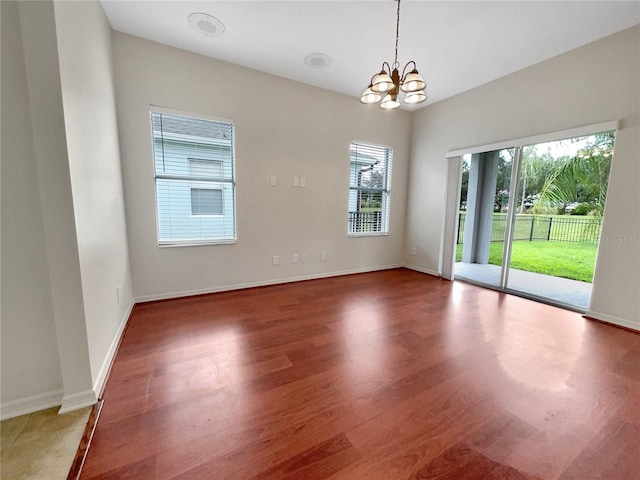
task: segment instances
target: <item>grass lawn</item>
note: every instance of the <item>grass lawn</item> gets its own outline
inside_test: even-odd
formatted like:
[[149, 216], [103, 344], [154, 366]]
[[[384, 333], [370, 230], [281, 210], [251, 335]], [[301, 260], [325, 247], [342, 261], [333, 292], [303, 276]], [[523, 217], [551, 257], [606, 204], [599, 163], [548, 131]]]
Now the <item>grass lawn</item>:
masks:
[[[589, 243], [531, 241], [514, 241], [511, 260], [511, 266], [516, 269], [588, 282], [592, 282], [598, 244]], [[502, 256], [503, 242], [492, 242], [490, 248], [490, 256], [489, 263], [495, 265], [502, 265]], [[458, 244], [456, 252], [456, 261], [461, 261], [462, 245]]]

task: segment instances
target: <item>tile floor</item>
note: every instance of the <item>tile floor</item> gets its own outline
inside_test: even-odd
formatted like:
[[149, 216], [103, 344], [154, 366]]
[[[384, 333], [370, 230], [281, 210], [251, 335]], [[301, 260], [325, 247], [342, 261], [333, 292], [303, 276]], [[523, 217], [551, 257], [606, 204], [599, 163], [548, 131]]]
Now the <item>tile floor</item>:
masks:
[[[511, 268], [509, 274], [509, 279], [507, 291], [519, 292], [544, 299], [560, 306], [567, 306], [582, 312], [586, 311], [589, 307], [592, 288], [592, 284], [568, 279], [519, 270]], [[493, 286], [498, 286], [500, 282], [501, 267], [488, 264], [476, 264], [457, 262], [455, 266], [455, 277], [460, 279], [487, 284]]]
[[0, 475], [0, 480], [65, 480], [68, 474], [86, 425], [92, 407], [89, 407], [61, 415], [57, 414], [59, 407], [55, 407], [30, 414], [5, 420], [0, 423], [1, 444]]

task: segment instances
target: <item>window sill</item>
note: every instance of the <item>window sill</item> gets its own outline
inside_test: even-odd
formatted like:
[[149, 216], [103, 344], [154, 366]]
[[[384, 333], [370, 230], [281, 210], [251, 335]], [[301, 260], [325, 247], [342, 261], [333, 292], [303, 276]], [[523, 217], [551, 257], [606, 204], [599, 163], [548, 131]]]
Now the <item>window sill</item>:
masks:
[[210, 246], [215, 245], [232, 245], [237, 243], [237, 238], [232, 240], [217, 240], [195, 241], [184, 241], [162, 242], [158, 244], [159, 249], [160, 248], [185, 247]]
[[364, 237], [383, 236], [387, 236], [390, 234], [387, 232], [363, 232], [361, 233], [348, 233], [348, 237], [351, 238]]

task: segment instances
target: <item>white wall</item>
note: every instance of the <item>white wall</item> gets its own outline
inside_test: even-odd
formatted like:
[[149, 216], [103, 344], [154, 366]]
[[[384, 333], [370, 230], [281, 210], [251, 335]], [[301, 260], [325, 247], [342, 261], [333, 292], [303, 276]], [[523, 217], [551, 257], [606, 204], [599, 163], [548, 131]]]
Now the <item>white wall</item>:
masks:
[[2, 299], [2, 418], [60, 404], [62, 412], [95, 403], [118, 341], [133, 304], [113, 82], [110, 28], [99, 2], [42, 2], [2, 2], [2, 136], [11, 140], [2, 144], [3, 171], [2, 184]]
[[[402, 111], [385, 112], [374, 106], [364, 107], [355, 99], [119, 33], [114, 33], [114, 53], [118, 118], [122, 152], [126, 212], [135, 296], [140, 300], [284, 280], [396, 266], [401, 263], [409, 149], [410, 113]], [[237, 193], [237, 244], [190, 247], [157, 247], [153, 168], [149, 115], [149, 104], [186, 111], [230, 118], [235, 120]], [[389, 145], [394, 148], [390, 230], [389, 236], [347, 238], [347, 226], [350, 144], [353, 140]], [[292, 253], [308, 253], [309, 263], [292, 265]], [[307, 188], [292, 187], [293, 176], [305, 177]], [[271, 175], [277, 175], [278, 185], [272, 188], [268, 182]], [[280, 265], [272, 266], [272, 255], [280, 255]], [[327, 251], [328, 261], [320, 262], [320, 251]]]
[[[613, 120], [621, 120], [622, 127], [617, 134], [604, 222], [595, 275], [590, 316], [640, 329], [640, 203], [640, 126], [640, 27], [637, 26], [422, 109], [413, 118], [412, 145], [405, 245], [405, 261], [422, 270], [438, 273], [445, 206], [445, 191], [448, 169], [444, 155], [446, 151], [561, 130]], [[407, 254], [413, 246], [418, 248], [418, 255], [414, 257]]]
[[2, 417], [18, 415], [34, 408], [46, 408], [60, 403], [63, 389], [62, 376], [56, 338], [55, 322], [51, 295], [39, 190], [24, 61], [17, 4], [13, 2], [1, 2], [2, 87], [1, 132], [2, 139], [1, 234], [1, 381]]
[[55, 2], [55, 17], [65, 126], [82, 283], [82, 289], [93, 385], [97, 391], [101, 388], [121, 333], [133, 305], [133, 299], [124, 213], [124, 204], [116, 114], [111, 46], [111, 28], [99, 3], [94, 1], [80, 2]]
[[[91, 404], [95, 401], [91, 380], [79, 263], [65, 133], [52, 2], [18, 2], [18, 18], [12, 15], [11, 21], [19, 25], [23, 51], [24, 68], [28, 99], [27, 105], [30, 118], [43, 232], [50, 294], [63, 391], [57, 402], [69, 409]], [[24, 371], [19, 364], [8, 363], [5, 367], [27, 384], [33, 381], [30, 375], [40, 375], [48, 371], [49, 366], [40, 365], [37, 372]], [[38, 402], [22, 397], [3, 407], [3, 416], [13, 415], [23, 407], [37, 407]], [[30, 352], [33, 348], [28, 336], [18, 334], [4, 339]], [[42, 326], [42, 332], [50, 335], [47, 316], [32, 319], [36, 328]], [[24, 247], [16, 244], [8, 255], [17, 255]], [[6, 92], [2, 99], [12, 97], [14, 92]], [[30, 296], [26, 301], [38, 301]], [[28, 277], [30, 272], [22, 271]]]

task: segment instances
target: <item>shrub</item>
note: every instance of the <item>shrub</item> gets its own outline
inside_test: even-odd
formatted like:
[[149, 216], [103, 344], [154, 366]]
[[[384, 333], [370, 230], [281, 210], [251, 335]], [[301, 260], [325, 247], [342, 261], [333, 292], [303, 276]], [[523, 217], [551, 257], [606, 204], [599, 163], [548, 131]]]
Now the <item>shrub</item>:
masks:
[[580, 203], [571, 211], [571, 215], [587, 215], [594, 209], [594, 205], [590, 203]]

